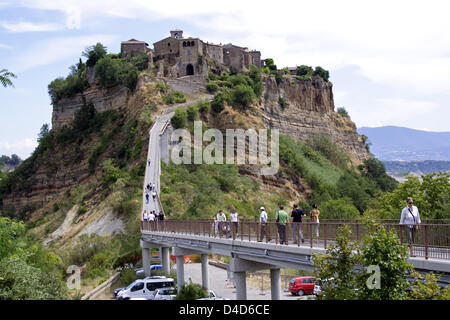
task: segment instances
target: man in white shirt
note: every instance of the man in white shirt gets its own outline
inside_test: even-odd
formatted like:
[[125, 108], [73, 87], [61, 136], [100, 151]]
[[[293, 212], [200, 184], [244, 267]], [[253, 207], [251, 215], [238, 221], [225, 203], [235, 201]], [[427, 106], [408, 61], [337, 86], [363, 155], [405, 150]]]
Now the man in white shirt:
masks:
[[221, 237], [224, 233], [224, 229], [223, 231], [224, 225], [223, 221], [224, 222], [226, 221], [226, 217], [222, 210], [219, 210], [219, 212], [216, 217], [216, 221], [218, 221], [218, 226], [219, 234]]
[[148, 218], [149, 221], [155, 221], [155, 216], [153, 212], [154, 211], [151, 211]]
[[230, 215], [231, 219], [232, 229], [233, 234], [233, 238], [237, 236], [238, 230], [238, 214], [235, 209], [232, 209], [232, 211]]
[[260, 216], [259, 220], [260, 228], [260, 237], [259, 242], [262, 242], [265, 236], [268, 243], [271, 240], [267, 235], [266, 231], [267, 227], [268, 217], [264, 207], [260, 207]]
[[421, 222], [418, 208], [415, 206], [413, 206], [413, 199], [409, 196], [406, 201], [408, 205], [401, 211], [400, 225], [405, 225], [409, 243], [411, 254], [412, 252], [412, 245], [415, 239], [415, 233], [419, 228], [418, 224], [422, 223]]

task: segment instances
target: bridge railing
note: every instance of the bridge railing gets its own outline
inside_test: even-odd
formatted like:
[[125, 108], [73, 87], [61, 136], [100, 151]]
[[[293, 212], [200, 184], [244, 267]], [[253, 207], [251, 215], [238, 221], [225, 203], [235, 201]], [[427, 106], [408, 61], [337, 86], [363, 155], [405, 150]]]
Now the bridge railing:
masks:
[[[242, 220], [235, 224], [231, 222], [220, 222], [204, 219], [202, 220], [169, 220], [150, 222], [142, 222], [141, 229], [143, 233], [154, 232], [162, 232], [228, 239], [255, 242], [261, 242], [291, 245], [314, 248], [328, 248], [336, 239], [337, 231], [340, 226], [347, 225], [351, 231], [351, 239], [360, 242], [368, 232], [366, 224], [362, 223], [330, 222], [321, 220], [320, 224], [306, 222], [301, 224], [289, 223], [283, 228], [278, 223], [271, 221], [265, 224], [252, 220]], [[401, 244], [409, 245], [411, 254], [418, 257], [442, 259], [450, 259], [450, 224], [421, 224], [413, 235], [408, 226], [395, 223], [382, 223], [387, 231], [393, 231], [398, 235]]]

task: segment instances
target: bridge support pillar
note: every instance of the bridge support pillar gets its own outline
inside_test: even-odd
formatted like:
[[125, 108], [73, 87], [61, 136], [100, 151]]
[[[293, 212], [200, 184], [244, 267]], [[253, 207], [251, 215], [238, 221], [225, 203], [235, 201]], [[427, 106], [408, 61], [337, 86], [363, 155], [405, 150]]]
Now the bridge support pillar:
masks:
[[160, 250], [160, 254], [162, 267], [164, 274], [168, 275], [170, 272], [170, 262], [169, 251], [169, 247], [161, 247]]
[[142, 261], [144, 273], [146, 277], [150, 276], [150, 253], [149, 248], [142, 248]]
[[179, 293], [181, 289], [185, 284], [184, 277], [184, 256], [182, 255], [176, 255], [176, 262], [177, 280], [177, 289]]
[[246, 273], [245, 271], [243, 272], [234, 272], [234, 278], [236, 289], [236, 300], [247, 300], [247, 296], [246, 279]]
[[280, 271], [279, 267], [274, 269], [270, 269], [271, 290], [271, 299], [274, 300], [280, 300], [281, 298], [281, 282]]
[[201, 260], [202, 278], [202, 287], [206, 290], [208, 291], [209, 287], [209, 282], [208, 263], [208, 254], [202, 254], [201, 256]]

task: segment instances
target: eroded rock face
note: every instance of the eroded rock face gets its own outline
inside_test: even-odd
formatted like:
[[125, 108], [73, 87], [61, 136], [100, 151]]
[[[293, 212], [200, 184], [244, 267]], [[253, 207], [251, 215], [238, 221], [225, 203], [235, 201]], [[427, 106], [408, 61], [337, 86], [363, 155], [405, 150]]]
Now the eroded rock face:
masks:
[[129, 96], [129, 90], [124, 86], [120, 85], [106, 89], [102, 89], [95, 85], [91, 84], [91, 87], [85, 90], [82, 94], [78, 94], [70, 98], [63, 98], [53, 105], [52, 122], [52, 129], [57, 130], [65, 126], [70, 126], [71, 122], [73, 121], [75, 112], [79, 109], [86, 103], [93, 103], [94, 106], [97, 112], [102, 112], [108, 110], [115, 110], [126, 107]]
[[[318, 77], [314, 77], [312, 81], [299, 80], [293, 77], [285, 77], [278, 86], [274, 77], [267, 77], [265, 80], [265, 87], [261, 101], [261, 109], [264, 122], [267, 127], [272, 128], [279, 129], [280, 133], [287, 135], [297, 140], [305, 141], [313, 135], [323, 135], [330, 139], [346, 150], [349, 154], [353, 162], [359, 163], [368, 158], [369, 156], [362, 139], [357, 133], [355, 124], [349, 118], [345, 118], [334, 112], [334, 105], [332, 87], [332, 83], [325, 81]], [[279, 99], [283, 98], [287, 105], [282, 109]]]

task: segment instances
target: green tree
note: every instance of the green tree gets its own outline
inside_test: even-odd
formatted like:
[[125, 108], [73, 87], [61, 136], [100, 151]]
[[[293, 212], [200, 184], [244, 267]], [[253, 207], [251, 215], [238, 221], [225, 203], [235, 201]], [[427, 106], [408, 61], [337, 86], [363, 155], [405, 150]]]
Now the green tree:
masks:
[[267, 67], [271, 70], [277, 71], [277, 67], [274, 62], [274, 59], [270, 58], [266, 58], [265, 61], [265, 66]]
[[310, 67], [309, 67], [305, 65], [300, 65], [302, 66], [297, 67], [296, 71], [296, 75], [299, 76], [303, 76], [307, 75], [310, 71]]
[[450, 174], [441, 172], [424, 175], [420, 177], [410, 175], [406, 177], [406, 181], [399, 183], [395, 189], [391, 192], [386, 192], [371, 202], [370, 206], [379, 212], [379, 218], [400, 218], [401, 210], [406, 206], [405, 201], [408, 196], [414, 198], [414, 205], [418, 207], [421, 219], [450, 219], [450, 213], [449, 207], [450, 199]]
[[361, 265], [366, 268], [370, 266], [375, 266], [379, 267], [380, 273], [380, 281], [379, 288], [368, 288], [367, 281], [370, 275], [363, 271], [359, 275], [358, 279], [359, 283], [359, 287], [358, 294], [360, 299], [375, 300], [394, 300], [405, 299], [406, 295], [406, 290], [410, 284], [404, 277], [411, 272], [414, 267], [407, 262], [409, 255], [407, 246], [401, 245], [400, 240], [394, 230], [387, 232], [384, 226], [375, 223], [370, 217], [367, 221], [368, 234], [363, 239], [360, 248]]
[[324, 219], [356, 219], [360, 218], [360, 214], [357, 208], [353, 204], [351, 199], [347, 197], [331, 200], [321, 203], [320, 212], [320, 217]]
[[317, 299], [332, 300], [350, 300], [357, 299], [357, 291], [356, 293], [357, 281], [353, 271], [359, 261], [360, 257], [356, 254], [357, 244], [351, 240], [351, 232], [349, 226], [345, 225], [338, 228], [335, 242], [329, 246], [325, 254], [313, 254], [313, 261], [315, 269], [314, 274], [324, 283], [328, 280], [327, 284], [323, 286], [324, 290], [318, 295]]
[[6, 69], [1, 69], [0, 72], [0, 83], [6, 88], [7, 86], [11, 86], [14, 87], [13, 83], [11, 79], [12, 78], [17, 78], [17, 77], [14, 73], [10, 72]]
[[326, 70], [319, 66], [317, 66], [314, 71], [313, 74], [314, 75], [319, 75], [323, 80], [328, 81], [329, 77], [329, 71]]
[[87, 66], [93, 66], [102, 58], [106, 56], [107, 52], [107, 47], [103, 46], [101, 43], [97, 43], [97, 44], [86, 48], [85, 51], [83, 51], [82, 55], [87, 58], [86, 62]]

